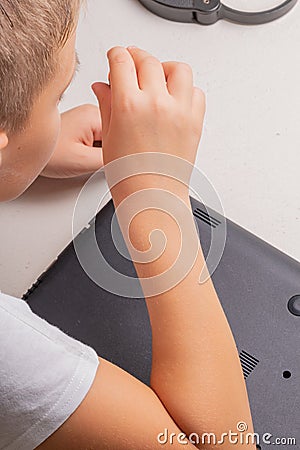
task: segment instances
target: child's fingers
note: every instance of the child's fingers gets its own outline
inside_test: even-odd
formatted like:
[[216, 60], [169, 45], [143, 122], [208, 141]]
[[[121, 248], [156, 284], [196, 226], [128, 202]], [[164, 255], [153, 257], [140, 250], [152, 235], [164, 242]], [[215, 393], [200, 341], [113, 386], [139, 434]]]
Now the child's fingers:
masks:
[[[87, 142], [91, 143], [95, 141], [101, 141], [103, 136], [102, 131], [102, 122], [99, 107], [91, 104], [81, 105], [81, 106], [77, 107], [77, 111], [80, 112], [80, 116], [78, 113], [76, 117], [79, 126], [81, 125], [83, 130], [85, 129], [89, 132], [86, 136], [90, 136], [90, 131], [92, 135], [92, 140], [88, 139], [87, 138]], [[84, 142], [84, 133], [82, 136]]]
[[110, 122], [111, 112], [111, 88], [105, 83], [100, 82], [92, 84], [92, 88], [98, 100], [101, 114], [102, 122], [102, 134], [105, 135], [107, 134]]
[[136, 70], [134, 62], [130, 54], [125, 47], [114, 47], [107, 52], [110, 69], [110, 83], [112, 91], [112, 101], [117, 100], [123, 97], [129, 93], [139, 90], [139, 87]]
[[78, 164], [77, 170], [79, 174], [91, 173], [96, 171], [103, 167], [104, 164], [103, 159], [103, 153], [101, 148], [97, 147], [93, 147], [87, 146], [83, 144], [78, 144], [76, 151], [76, 153], [73, 157], [73, 162], [76, 167], [76, 160]]
[[155, 95], [155, 94], [160, 95], [168, 92], [166, 88], [166, 80], [163, 68], [161, 62], [156, 58], [147, 52], [139, 48], [134, 47], [127, 48], [131, 55], [135, 63], [136, 68], [138, 77], [138, 81], [140, 89], [150, 92]]
[[167, 87], [170, 94], [187, 105], [187, 106], [191, 106], [193, 95], [193, 73], [191, 68], [188, 64], [174, 61], [168, 61], [162, 63], [167, 83]]

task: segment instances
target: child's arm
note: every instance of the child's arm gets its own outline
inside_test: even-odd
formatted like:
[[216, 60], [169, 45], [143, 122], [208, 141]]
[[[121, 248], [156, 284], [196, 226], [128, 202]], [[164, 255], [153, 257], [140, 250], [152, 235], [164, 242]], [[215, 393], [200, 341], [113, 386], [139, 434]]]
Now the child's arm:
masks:
[[[57, 432], [52, 435], [39, 449], [116, 449], [121, 450], [162, 448], [156, 439], [158, 434], [168, 429], [168, 443], [165, 448], [183, 448], [177, 439], [178, 433], [217, 433], [217, 439], [230, 430], [235, 433], [237, 422], [247, 422], [249, 432], [253, 431], [251, 416], [245, 384], [235, 344], [228, 324], [211, 281], [199, 285], [198, 280], [204, 262], [189, 202], [188, 185], [191, 172], [186, 166], [193, 166], [200, 138], [204, 113], [204, 99], [200, 90], [193, 88], [191, 69], [187, 66], [171, 62], [161, 65], [158, 60], [138, 49], [128, 51], [122, 48], [116, 48], [109, 52], [111, 88], [104, 84], [95, 85], [94, 89], [99, 99], [103, 123], [103, 153], [107, 180], [110, 186], [116, 208], [132, 194], [139, 194], [144, 189], [160, 189], [159, 195], [146, 196], [136, 209], [153, 208], [139, 213], [131, 223], [128, 237], [125, 231], [129, 208], [117, 211], [119, 223], [134, 260], [137, 255], [131, 245], [142, 252], [150, 248], [149, 233], [156, 229], [162, 230], [166, 237], [164, 252], [150, 262], [136, 262], [135, 266], [143, 287], [151, 320], [153, 339], [153, 360], [150, 389], [122, 370], [102, 359], [93, 386], [80, 406]], [[144, 170], [151, 172], [151, 160], [137, 161], [136, 175], [113, 186], [115, 177], [125, 177], [134, 165], [134, 160], [126, 157], [141, 152], [152, 152], [159, 155], [165, 154], [166, 158], [155, 164], [156, 174], [138, 174]], [[180, 252], [184, 256], [177, 276], [171, 279], [167, 271], [161, 281], [148, 284], [142, 278], [161, 274], [171, 266]], [[176, 196], [172, 211], [184, 228], [182, 249], [178, 227], [171, 217], [158, 209], [171, 210], [171, 199], [164, 194], [169, 191]], [[219, 445], [197, 444], [197, 448], [244, 448], [255, 449], [254, 445], [230, 444], [226, 443]], [[169, 162], [174, 174], [186, 181], [186, 186], [179, 181], [162, 175]], [[153, 256], [162, 243], [159, 235], [152, 234]], [[182, 268], [190, 269], [181, 282]], [[183, 162], [175, 166], [172, 156]], [[153, 289], [159, 289], [154, 297], [149, 297]], [[124, 157], [121, 164], [113, 165], [120, 157]], [[190, 255], [196, 255], [195, 265], [190, 259]], [[170, 444], [170, 434], [174, 432], [176, 436]], [[163, 289], [170, 283], [173, 287], [168, 290]], [[194, 448], [189, 442], [185, 448]]]
[[[179, 450], [183, 448], [190, 450], [195, 447], [185, 439], [186, 444], [182, 444], [183, 439], [182, 432], [172, 419], [153, 390], [120, 368], [99, 357], [100, 364], [93, 384], [84, 400], [77, 409], [60, 428], [37, 448], [37, 450], [153, 450], [157, 449]], [[168, 429], [168, 441], [164, 446], [165, 437], [164, 428]], [[170, 433], [177, 437], [173, 437], [170, 444]], [[162, 433], [160, 440], [160, 444], [157, 437]]]
[[[195, 263], [188, 264], [189, 256], [181, 263], [184, 269], [192, 268], [185, 278], [176, 286], [171, 276], [166, 275], [163, 280], [164, 286], [169, 282], [175, 287], [161, 294], [146, 298], [152, 329], [152, 361], [151, 386], [177, 425], [188, 435], [192, 433], [215, 433], [217, 440], [221, 439], [223, 433], [239, 433], [238, 422], [247, 423], [247, 432], [254, 433], [246, 388], [236, 346], [229, 326], [213, 285], [211, 279], [202, 284], [197, 283], [205, 261], [200, 248]], [[164, 232], [167, 243], [163, 255], [152, 263], [136, 263], [135, 266], [143, 287], [143, 279], [167, 271], [174, 262], [178, 254], [193, 255], [197, 247], [198, 237], [188, 196], [184, 198], [179, 194], [176, 218], [184, 222], [183, 239], [181, 243], [177, 224], [174, 220], [160, 212], [150, 211], [141, 212], [132, 222], [130, 236], [132, 245], [138, 249], [144, 250], [149, 248], [149, 237], [151, 230], [158, 229]], [[228, 437], [224, 437], [224, 443], [216, 448], [241, 448], [254, 449], [254, 445], [229, 445]], [[153, 234], [151, 241], [153, 246], [159, 242]], [[119, 215], [121, 225], [126, 222], [125, 218]], [[155, 283], [155, 287], [158, 291], [161, 284]], [[207, 445], [198, 448], [215, 448]], [[148, 285], [144, 292], [151, 289]], [[170, 209], [166, 203], [166, 212]]]
[[[230, 328], [210, 278], [203, 285], [198, 282], [202, 269], [205, 264], [189, 200], [189, 182], [201, 134], [205, 107], [204, 97], [200, 90], [193, 87], [192, 69], [187, 65], [170, 62], [163, 64], [143, 50], [115, 48], [109, 53], [111, 89], [101, 83], [93, 89], [97, 92], [103, 120], [103, 132], [105, 173], [111, 190], [121, 228], [133, 260], [140, 259], [135, 265], [146, 298], [153, 334], [153, 363], [150, 384], [178, 426], [188, 434], [192, 433], [215, 432], [220, 439], [223, 432], [239, 432], [238, 422], [245, 422], [250, 433], [253, 428], [245, 383], [237, 350]], [[142, 258], [135, 250], [150, 253]], [[177, 261], [176, 270], [167, 270]], [[124, 199], [127, 206], [117, 209]], [[134, 217], [129, 205], [133, 206], [133, 211], [140, 213]], [[135, 176], [127, 177], [132, 171], [135, 166]], [[161, 234], [151, 233], [155, 230], [162, 230]], [[227, 439], [221, 447], [228, 448]], [[163, 173], [168, 173], [176, 178], [167, 177]], [[161, 279], [153, 278], [162, 273]], [[113, 185], [121, 177], [123, 181]], [[162, 256], [158, 256], [165, 244]], [[130, 203], [129, 195], [135, 197]], [[148, 174], [138, 174], [144, 170]]]

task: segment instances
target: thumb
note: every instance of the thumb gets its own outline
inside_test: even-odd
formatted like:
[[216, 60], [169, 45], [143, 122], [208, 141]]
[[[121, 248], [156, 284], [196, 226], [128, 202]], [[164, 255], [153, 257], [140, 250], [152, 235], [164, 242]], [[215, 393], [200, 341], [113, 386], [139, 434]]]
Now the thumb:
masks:
[[96, 96], [97, 97], [100, 109], [102, 121], [102, 126], [103, 136], [104, 140], [106, 135], [109, 127], [111, 114], [111, 90], [108, 84], [100, 82], [92, 84], [92, 89]]

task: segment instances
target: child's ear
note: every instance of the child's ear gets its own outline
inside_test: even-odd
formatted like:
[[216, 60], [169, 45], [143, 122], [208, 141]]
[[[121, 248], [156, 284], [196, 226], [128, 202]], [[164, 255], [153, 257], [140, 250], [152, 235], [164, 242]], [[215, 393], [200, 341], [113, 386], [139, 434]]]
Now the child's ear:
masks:
[[2, 150], [3, 150], [7, 147], [8, 143], [8, 138], [6, 132], [0, 130], [0, 165], [1, 167], [2, 155]]
[[5, 131], [0, 130], [0, 151], [5, 148], [8, 144], [8, 139], [7, 135]]

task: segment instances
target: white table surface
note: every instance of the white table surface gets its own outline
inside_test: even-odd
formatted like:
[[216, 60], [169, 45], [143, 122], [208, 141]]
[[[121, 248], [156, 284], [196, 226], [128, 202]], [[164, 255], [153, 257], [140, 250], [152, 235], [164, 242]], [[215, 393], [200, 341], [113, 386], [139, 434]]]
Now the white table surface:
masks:
[[[62, 110], [87, 102], [96, 103], [90, 88], [92, 81], [107, 80], [106, 50], [115, 45], [137, 45], [156, 55], [161, 60], [182, 60], [192, 65], [196, 84], [205, 90], [207, 97], [207, 112], [203, 137], [198, 154], [197, 165], [211, 181], [220, 196], [225, 213], [228, 217], [296, 259], [300, 261], [300, 191], [299, 187], [300, 151], [300, 6], [278, 21], [266, 25], [250, 27], [221, 22], [208, 27], [170, 22], [151, 14], [136, 0], [89, 0], [88, 10], [79, 27], [77, 47], [81, 62], [81, 68], [62, 105]], [[72, 214], [77, 197], [86, 178], [60, 181], [39, 178], [23, 196], [12, 202], [0, 205], [0, 290], [13, 295], [22, 295], [72, 238]], [[78, 224], [79, 228], [85, 225], [93, 215], [95, 202], [107, 188], [104, 175], [100, 174], [89, 187], [86, 204]], [[271, 6], [279, 0], [228, 0], [232, 6]], [[215, 206], [212, 199], [206, 198], [206, 192], [199, 192], [210, 206]], [[192, 187], [198, 188], [197, 179], [192, 178]]]

